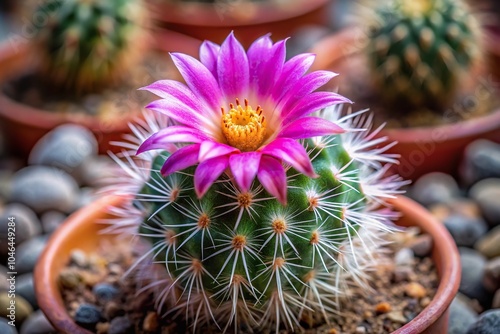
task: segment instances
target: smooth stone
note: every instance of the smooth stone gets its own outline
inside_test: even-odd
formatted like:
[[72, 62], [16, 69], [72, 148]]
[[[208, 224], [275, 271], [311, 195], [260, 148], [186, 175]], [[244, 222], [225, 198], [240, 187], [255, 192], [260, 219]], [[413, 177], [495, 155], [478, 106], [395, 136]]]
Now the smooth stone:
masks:
[[87, 206], [93, 202], [99, 197], [96, 193], [95, 189], [85, 187], [87, 188], [81, 188], [74, 206], [72, 210], [73, 211], [75, 211], [82, 208]]
[[450, 233], [458, 246], [472, 247], [477, 240], [484, 235], [485, 235], [488, 230], [488, 225], [480, 218], [473, 218], [457, 214], [452, 214], [444, 220], [444, 224], [447, 229]]
[[469, 193], [470, 197], [474, 199], [478, 204], [481, 210], [481, 212], [486, 221], [492, 226], [500, 225], [500, 178], [488, 178], [490, 179], [485, 179], [477, 183], [470, 189]]
[[30, 166], [24, 168], [15, 174], [13, 181], [10, 201], [24, 203], [39, 214], [50, 210], [56, 210], [69, 213], [74, 207], [78, 198], [79, 189], [77, 184], [74, 179], [65, 172], [52, 167], [40, 166]]
[[27, 273], [17, 277], [16, 284], [16, 293], [21, 296], [25, 298], [31, 305], [35, 310], [38, 309], [38, 305], [35, 293], [33, 277], [33, 273]]
[[424, 234], [419, 236], [418, 236], [408, 244], [407, 243], [407, 247], [411, 249], [413, 252], [415, 256], [422, 257], [428, 256], [431, 252], [433, 245], [433, 241], [432, 237], [428, 234]]
[[4, 318], [0, 318], [0, 333], [5, 334], [18, 334], [18, 332], [15, 326], [13, 326], [8, 323], [10, 320]]
[[448, 334], [465, 334], [468, 327], [476, 321], [478, 317], [478, 315], [473, 308], [461, 299], [457, 297], [455, 297], [452, 302], [449, 309]]
[[[13, 220], [15, 224], [15, 243], [17, 247], [27, 240], [42, 233], [42, 228], [39, 220], [35, 213], [28, 207], [24, 205], [16, 203], [13, 203], [6, 206], [0, 215], [0, 236], [0, 240], [7, 240], [9, 230], [8, 227], [9, 218], [14, 218]], [[8, 244], [5, 242], [0, 242], [0, 253], [3, 255], [7, 254], [8, 250]]]
[[77, 310], [74, 317], [75, 322], [81, 326], [88, 329], [93, 329], [98, 322], [101, 321], [102, 317], [101, 311], [94, 305], [90, 304], [81, 304]]
[[83, 161], [90, 156], [97, 154], [98, 148], [98, 143], [93, 133], [84, 127], [72, 124], [66, 124], [58, 127], [53, 130], [40, 139], [33, 148], [29, 156], [28, 163], [31, 165], [42, 165], [56, 167], [65, 171], [70, 174], [76, 171]]
[[492, 304], [492, 308], [496, 309], [500, 309], [500, 289], [495, 292]]
[[89, 265], [89, 260], [87, 255], [84, 251], [79, 249], [76, 249], [71, 252], [70, 257], [71, 262], [77, 265], [77, 266], [81, 268], [85, 268]]
[[500, 225], [491, 230], [481, 238], [475, 243], [474, 248], [480, 252], [485, 256], [489, 258], [494, 258], [492, 257], [500, 256]]
[[48, 237], [47, 235], [41, 235], [27, 241], [21, 245], [17, 249], [16, 266], [16, 270], [19, 275], [30, 272], [32, 272], [40, 255], [44, 249], [47, 241]]
[[127, 316], [121, 316], [115, 318], [111, 320], [110, 325], [108, 330], [108, 334], [131, 334], [133, 329], [133, 323], [131, 322]]
[[0, 169], [0, 198], [6, 198], [10, 196], [12, 185], [12, 180], [14, 173], [14, 172], [3, 170]]
[[483, 284], [488, 290], [493, 292], [500, 288], [500, 256], [491, 260], [486, 263], [484, 275], [483, 280]]
[[102, 155], [96, 156], [91, 156], [86, 159], [79, 168], [77, 172], [81, 184], [90, 187], [99, 188], [107, 184], [115, 177], [115, 173], [117, 165], [110, 157]]
[[500, 145], [484, 139], [480, 139], [473, 142], [467, 146], [464, 152], [464, 158], [461, 164], [460, 169], [461, 178], [466, 185], [471, 185], [480, 180], [493, 177], [500, 178]]
[[454, 178], [447, 174], [436, 172], [429, 173], [422, 176], [417, 180], [411, 189], [409, 195], [418, 202], [425, 206], [429, 206], [440, 203], [448, 203], [460, 195], [460, 190], [457, 183]]
[[394, 259], [396, 266], [410, 266], [413, 264], [414, 260], [414, 254], [412, 250], [408, 248], [402, 248], [394, 255]]
[[480, 315], [476, 322], [470, 325], [466, 333], [469, 334], [496, 334], [500, 333], [500, 309], [492, 309], [484, 312]]
[[[16, 326], [21, 325], [28, 317], [28, 316], [32, 314], [33, 310], [31, 306], [22, 296], [16, 295], [15, 302], [15, 320]], [[6, 308], [10, 307], [12, 299], [9, 296], [7, 292], [2, 292], [0, 295], [0, 317], [7, 318], [10, 312], [11, 311]]]
[[67, 215], [61, 212], [53, 210], [45, 212], [41, 215], [40, 219], [42, 224], [43, 230], [45, 233], [49, 234], [53, 232], [66, 220], [67, 216]]
[[476, 299], [483, 306], [489, 305], [492, 297], [490, 292], [485, 288], [482, 282], [487, 259], [480, 253], [472, 249], [461, 247], [459, 249], [460, 253], [461, 267], [461, 279], [459, 287], [459, 291], [471, 299]]
[[56, 332], [54, 328], [41, 310], [38, 310], [28, 317], [21, 327], [20, 334], [50, 334]]
[[106, 283], [99, 283], [94, 286], [92, 290], [98, 301], [105, 302], [105, 301], [109, 301], [113, 299], [119, 294], [119, 290], [114, 286], [112, 284]]
[[0, 291], [9, 290], [9, 283], [7, 280], [8, 276], [7, 275], [8, 269], [2, 265], [0, 265]]

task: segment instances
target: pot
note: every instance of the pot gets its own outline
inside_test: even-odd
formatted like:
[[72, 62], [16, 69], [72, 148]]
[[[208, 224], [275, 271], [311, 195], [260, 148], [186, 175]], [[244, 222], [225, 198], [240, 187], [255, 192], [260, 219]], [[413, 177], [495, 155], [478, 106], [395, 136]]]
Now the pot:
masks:
[[[404, 178], [414, 180], [426, 173], [437, 171], [457, 175], [459, 166], [465, 147], [474, 140], [481, 138], [489, 139], [500, 143], [500, 110], [494, 110], [487, 115], [468, 119], [463, 121], [436, 126], [408, 128], [388, 128], [381, 131], [379, 136], [387, 136], [390, 141], [398, 141], [397, 145], [391, 148], [388, 152], [401, 155], [400, 164], [395, 167], [395, 172]], [[317, 55], [312, 70], [325, 69], [340, 73], [339, 77], [332, 81], [339, 87], [341, 94], [344, 88], [349, 87], [349, 77], [358, 76], [365, 78], [369, 75], [366, 63], [360, 57], [365, 34], [359, 29], [350, 27], [340, 32], [329, 36], [318, 42], [311, 51]], [[500, 48], [490, 43], [485, 43], [489, 53], [493, 53], [500, 57]], [[443, 117], [457, 117], [452, 113], [444, 112]], [[489, 76], [488, 80], [495, 81], [499, 78]]]
[[189, 35], [201, 40], [207, 39], [220, 44], [232, 30], [240, 41], [246, 48], [257, 38], [271, 32], [274, 40], [288, 38], [293, 30], [301, 26], [310, 24], [327, 25], [328, 21], [328, 6], [332, 5], [332, 0], [304, 0], [268, 1], [257, 2], [249, 1], [219, 1], [214, 4], [197, 2], [158, 0], [149, 0], [150, 15], [163, 26], [168, 29]]
[[[106, 208], [116, 205], [128, 199], [116, 196], [100, 197], [100, 199], [71, 215], [68, 219], [51, 237], [35, 268], [34, 274], [35, 290], [39, 305], [49, 320], [57, 330], [63, 333], [90, 333], [77, 325], [68, 314], [63, 302], [57, 283], [59, 274], [69, 261], [71, 251], [76, 248], [89, 252], [93, 249], [103, 240], [112, 240], [117, 237], [100, 233], [107, 225], [95, 223], [99, 220], [109, 218]], [[389, 201], [396, 211], [401, 212], [401, 217], [397, 223], [401, 226], [418, 226], [422, 232], [430, 234], [433, 239], [432, 258], [436, 266], [440, 280], [435, 296], [429, 305], [416, 317], [410, 322], [394, 332], [400, 334], [433, 333], [447, 333], [448, 308], [458, 290], [461, 272], [458, 250], [452, 238], [444, 226], [437, 221], [432, 215], [417, 203], [405, 197], [398, 197]]]
[[[116, 152], [119, 148], [108, 143], [123, 140], [123, 135], [130, 132], [128, 123], [140, 115], [140, 109], [135, 112], [128, 112], [118, 119], [107, 120], [84, 114], [67, 114], [38, 109], [13, 100], [6, 95], [0, 90], [0, 127], [5, 135], [7, 145], [13, 154], [23, 157], [27, 157], [35, 143], [48, 132], [59, 125], [67, 123], [79, 124], [91, 130], [98, 140], [100, 153], [104, 154], [111, 150]], [[26, 68], [32, 68], [37, 64], [36, 53], [32, 43], [27, 42], [20, 38], [16, 40], [8, 40], [0, 45], [0, 85], [8, 80], [26, 72]], [[201, 41], [179, 33], [166, 30], [157, 30], [152, 35], [151, 49], [161, 52], [179, 51], [195, 56], [198, 52]]]

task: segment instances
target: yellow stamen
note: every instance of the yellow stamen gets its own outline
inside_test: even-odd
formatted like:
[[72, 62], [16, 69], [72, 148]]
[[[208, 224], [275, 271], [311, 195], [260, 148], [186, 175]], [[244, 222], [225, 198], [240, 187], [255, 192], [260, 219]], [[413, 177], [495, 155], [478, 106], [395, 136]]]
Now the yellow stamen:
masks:
[[263, 111], [259, 105], [254, 111], [245, 98], [245, 107], [241, 106], [238, 99], [236, 99], [236, 107], [231, 103], [229, 112], [225, 113], [224, 108], [222, 108], [222, 116], [221, 121], [222, 131], [229, 145], [230, 145], [244, 152], [257, 150], [263, 142], [266, 130], [266, 126], [265, 117], [261, 115]]

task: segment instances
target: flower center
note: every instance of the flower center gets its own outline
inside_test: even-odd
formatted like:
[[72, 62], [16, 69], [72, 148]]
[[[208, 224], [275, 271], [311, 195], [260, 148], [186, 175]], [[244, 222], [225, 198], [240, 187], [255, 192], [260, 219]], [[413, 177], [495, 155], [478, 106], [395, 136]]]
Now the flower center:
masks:
[[242, 151], [254, 151], [260, 147], [264, 139], [266, 128], [265, 117], [261, 115], [263, 111], [259, 105], [255, 111], [248, 103], [248, 100], [245, 99], [245, 107], [241, 106], [238, 99], [236, 99], [236, 107], [230, 102], [230, 111], [226, 114], [223, 107], [221, 108], [222, 112], [221, 124], [223, 133], [229, 145], [230, 145]]

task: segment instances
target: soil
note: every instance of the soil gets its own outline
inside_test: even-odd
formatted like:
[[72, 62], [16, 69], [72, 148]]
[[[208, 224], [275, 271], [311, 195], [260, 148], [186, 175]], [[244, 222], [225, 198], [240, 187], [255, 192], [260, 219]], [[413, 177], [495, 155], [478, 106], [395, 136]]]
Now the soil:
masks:
[[[122, 333], [189, 333], [185, 320], [160, 317], [155, 311], [153, 294], [146, 292], [136, 293], [140, 287], [132, 278], [141, 272], [136, 272], [127, 276], [123, 276], [139, 255], [127, 241], [115, 244], [102, 244], [94, 253], [83, 255], [81, 251], [74, 251], [71, 262], [61, 273], [59, 278], [63, 299], [70, 315], [73, 317], [81, 304], [85, 303], [95, 305], [103, 313], [103, 319], [95, 327], [94, 332], [102, 334], [116, 332], [115, 325], [121, 321], [130, 322], [130, 327]], [[437, 273], [430, 257], [413, 257], [409, 264], [402, 266], [395, 266], [394, 253], [402, 248], [404, 243], [400, 242], [388, 252], [390, 261], [381, 266], [372, 275], [372, 292], [365, 289], [352, 289], [349, 298], [343, 301], [338, 315], [330, 319], [328, 324], [314, 325], [315, 319], [303, 318], [301, 323], [304, 328], [301, 332], [306, 334], [321, 333], [337, 334], [346, 333], [389, 333], [401, 327], [420, 313], [430, 302], [435, 293], [438, 283]], [[113, 300], [100, 300], [93, 292], [93, 286], [102, 282], [110, 283], [120, 291]], [[202, 329], [202, 333], [221, 333], [216, 327]], [[263, 330], [262, 334], [272, 332]], [[410, 239], [405, 237], [405, 244]]]

